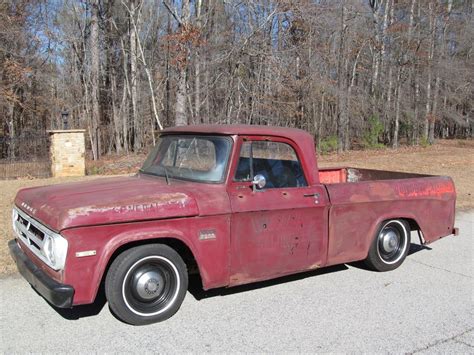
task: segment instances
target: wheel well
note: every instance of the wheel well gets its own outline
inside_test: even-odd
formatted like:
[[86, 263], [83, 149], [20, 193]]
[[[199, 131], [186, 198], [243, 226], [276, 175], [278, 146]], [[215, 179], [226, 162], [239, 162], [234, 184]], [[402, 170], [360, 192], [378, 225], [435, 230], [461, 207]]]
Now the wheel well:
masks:
[[419, 225], [416, 220], [409, 218], [401, 218], [404, 220], [409, 224], [411, 232], [412, 231], [421, 231], [421, 229]]
[[151, 244], [163, 244], [168, 246], [175, 250], [180, 256], [186, 264], [187, 270], [189, 275], [196, 275], [199, 279], [201, 281], [200, 271], [198, 265], [192, 252], [186, 244], [179, 240], [174, 238], [161, 238], [157, 239], [153, 239], [130, 242], [121, 246], [116, 250], [114, 252], [108, 261], [106, 267], [104, 271], [101, 279], [101, 283], [99, 287], [102, 288], [105, 281], [106, 276], [111, 265], [117, 256], [129, 249], [137, 246]]
[[379, 224], [378, 228], [381, 228], [382, 225], [387, 222], [393, 220], [402, 220], [408, 223], [409, 227], [410, 227], [410, 231], [417, 231], [417, 230], [421, 231], [421, 229], [417, 221], [411, 218], [399, 217], [395, 217], [391, 218], [385, 219]]

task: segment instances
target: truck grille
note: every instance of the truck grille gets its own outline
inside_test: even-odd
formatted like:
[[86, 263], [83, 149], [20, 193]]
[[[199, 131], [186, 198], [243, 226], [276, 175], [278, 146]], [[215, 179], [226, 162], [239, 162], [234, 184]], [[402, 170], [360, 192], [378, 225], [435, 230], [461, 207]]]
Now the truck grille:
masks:
[[22, 211], [14, 207], [12, 215], [13, 228], [18, 238], [37, 256], [48, 265], [51, 266], [44, 253], [44, 243], [47, 236], [54, 233], [35, 220], [30, 217]]

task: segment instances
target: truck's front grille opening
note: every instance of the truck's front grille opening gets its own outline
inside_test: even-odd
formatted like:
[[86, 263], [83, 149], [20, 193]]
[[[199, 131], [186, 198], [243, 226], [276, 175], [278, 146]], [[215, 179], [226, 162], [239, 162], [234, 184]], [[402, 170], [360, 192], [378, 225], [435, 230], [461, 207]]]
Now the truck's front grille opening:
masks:
[[20, 240], [37, 256], [48, 264], [48, 260], [45, 258], [43, 249], [45, 240], [47, 237], [47, 229], [38, 222], [33, 219], [19, 209], [15, 209], [13, 221], [14, 228], [17, 235]]
[[19, 215], [18, 216], [17, 221], [19, 221], [22, 225], [26, 227], [28, 225], [28, 221]]
[[29, 240], [30, 245], [34, 247], [39, 250], [41, 249], [41, 247], [33, 241], [30, 239]]
[[30, 232], [34, 234], [39, 240], [43, 241], [44, 239], [44, 232], [40, 231], [39, 229], [32, 225], [30, 225]]

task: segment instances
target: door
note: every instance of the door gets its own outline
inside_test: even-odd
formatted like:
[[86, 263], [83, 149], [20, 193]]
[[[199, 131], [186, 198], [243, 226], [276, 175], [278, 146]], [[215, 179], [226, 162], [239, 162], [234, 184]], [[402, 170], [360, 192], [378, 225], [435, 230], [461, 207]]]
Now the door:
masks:
[[[244, 137], [239, 140], [240, 157], [234, 164], [231, 174], [232, 180], [229, 186], [229, 194], [232, 208], [231, 231], [231, 272], [230, 285], [234, 285], [273, 278], [278, 276], [319, 267], [325, 262], [327, 247], [327, 225], [328, 199], [324, 185], [308, 186], [306, 177], [298, 158], [301, 153], [292, 142], [284, 139], [263, 137]], [[265, 186], [260, 189], [251, 183], [255, 176], [265, 180]]]

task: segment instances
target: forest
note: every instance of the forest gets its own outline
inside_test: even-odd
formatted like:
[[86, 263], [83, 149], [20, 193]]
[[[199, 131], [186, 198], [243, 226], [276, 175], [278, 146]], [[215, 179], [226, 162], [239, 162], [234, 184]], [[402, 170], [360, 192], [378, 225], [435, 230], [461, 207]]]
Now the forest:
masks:
[[161, 130], [169, 126], [193, 124], [258, 124], [301, 128], [313, 134], [321, 152], [387, 146], [432, 144], [439, 138], [473, 138], [474, 71], [473, 51], [474, 33], [473, 0], [100, 0], [1, 0], [0, 8], [0, 139], [6, 140], [40, 133], [50, 129], [79, 128], [86, 130], [88, 146], [95, 161], [104, 155], [139, 152], [154, 144]]

